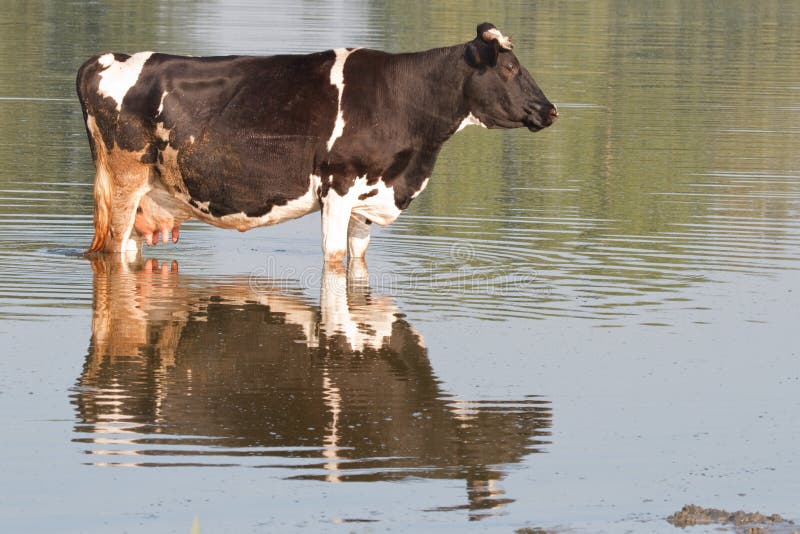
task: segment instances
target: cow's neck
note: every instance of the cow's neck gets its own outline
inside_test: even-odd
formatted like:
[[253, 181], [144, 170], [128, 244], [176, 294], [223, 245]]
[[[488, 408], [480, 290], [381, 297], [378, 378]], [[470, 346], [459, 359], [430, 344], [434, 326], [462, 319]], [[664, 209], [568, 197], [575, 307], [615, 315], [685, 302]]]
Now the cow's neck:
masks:
[[463, 94], [463, 88], [467, 78], [471, 71], [463, 61], [465, 44], [444, 48], [404, 55], [407, 60], [411, 60], [412, 64], [405, 67], [402, 71], [408, 79], [409, 87], [408, 102], [415, 112], [407, 114], [417, 122], [412, 125], [412, 130], [422, 137], [427, 146], [437, 151], [446, 140], [456, 132], [460, 123], [469, 113]]
[[406, 120], [405, 126], [410, 136], [411, 151], [402, 154], [402, 171], [397, 178], [405, 185], [401, 186], [395, 179], [390, 179], [395, 187], [395, 197], [398, 207], [404, 209], [424, 188], [433, 171], [433, 167], [444, 142], [457, 131], [459, 124], [469, 113], [463, 96], [465, 83], [470, 70], [463, 60], [465, 44], [451, 47], [395, 56], [395, 62], [389, 66], [387, 84], [395, 89], [397, 119]]

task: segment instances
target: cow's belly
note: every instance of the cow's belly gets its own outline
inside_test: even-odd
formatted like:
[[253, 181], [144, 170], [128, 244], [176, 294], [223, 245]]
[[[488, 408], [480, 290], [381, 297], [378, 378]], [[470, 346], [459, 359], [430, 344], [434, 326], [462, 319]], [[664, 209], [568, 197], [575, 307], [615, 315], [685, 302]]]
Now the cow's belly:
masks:
[[194, 213], [199, 219], [218, 227], [228, 229], [235, 229], [241, 231], [246, 231], [257, 227], [273, 225], [303, 216], [319, 210], [320, 206], [316, 192], [318, 182], [311, 178], [308, 190], [300, 197], [288, 200], [283, 204], [274, 204], [267, 213], [259, 216], [251, 216], [243, 211], [216, 217], [208, 208], [208, 202], [193, 202], [192, 207]]
[[[183, 191], [200, 219], [221, 227], [243, 229], [274, 224], [309, 213], [317, 207], [314, 192], [319, 181], [313, 179], [313, 166], [316, 137], [300, 135], [269, 134], [259, 130], [240, 129], [236, 131], [210, 126], [207, 135], [198, 136], [192, 143], [192, 138], [180, 149], [174, 174], [179, 175]], [[169, 160], [164, 154], [165, 168]]]
[[168, 192], [160, 187], [154, 187], [141, 199], [137, 213], [136, 227], [140, 233], [145, 234], [164, 229], [176, 228], [184, 221], [194, 217], [220, 228], [243, 231], [262, 226], [273, 225], [317, 211], [321, 208], [316, 193], [318, 182], [312, 179], [307, 192], [298, 198], [288, 200], [283, 204], [274, 204], [268, 213], [258, 216], [248, 216], [244, 211], [222, 216], [214, 216], [209, 209], [209, 202], [198, 202], [186, 194]]

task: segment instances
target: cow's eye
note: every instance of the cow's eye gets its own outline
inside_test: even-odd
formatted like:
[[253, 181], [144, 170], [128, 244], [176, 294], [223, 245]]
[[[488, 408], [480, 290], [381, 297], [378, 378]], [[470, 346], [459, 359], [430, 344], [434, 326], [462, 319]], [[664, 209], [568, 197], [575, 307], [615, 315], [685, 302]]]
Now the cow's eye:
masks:
[[517, 67], [513, 64], [506, 64], [505, 67], [508, 71], [512, 73], [515, 72], [516, 68]]

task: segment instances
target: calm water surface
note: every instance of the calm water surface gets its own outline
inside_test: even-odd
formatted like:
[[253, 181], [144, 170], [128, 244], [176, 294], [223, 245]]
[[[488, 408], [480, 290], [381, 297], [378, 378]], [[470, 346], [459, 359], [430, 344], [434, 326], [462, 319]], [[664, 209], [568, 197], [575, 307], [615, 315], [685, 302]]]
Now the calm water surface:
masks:
[[[672, 532], [664, 517], [688, 504], [780, 514], [799, 523], [800, 359], [800, 5], [793, 2], [485, 2], [454, 5], [353, 2], [21, 2], [10, 1], [0, 22], [0, 410], [2, 418], [0, 525], [5, 532], [189, 532], [341, 531], [512, 531], [524, 527], [583, 532]], [[91, 160], [74, 88], [74, 72], [87, 56], [103, 51], [155, 50], [191, 54], [306, 52], [346, 45], [405, 51], [466, 42], [485, 19], [515, 38], [517, 54], [563, 114], [555, 127], [537, 134], [468, 128], [447, 142], [428, 189], [392, 227], [376, 229], [367, 264], [339, 271], [321, 269], [318, 215], [243, 235], [189, 223], [178, 246], [151, 248], [136, 262], [88, 261], [79, 254], [91, 241]]]

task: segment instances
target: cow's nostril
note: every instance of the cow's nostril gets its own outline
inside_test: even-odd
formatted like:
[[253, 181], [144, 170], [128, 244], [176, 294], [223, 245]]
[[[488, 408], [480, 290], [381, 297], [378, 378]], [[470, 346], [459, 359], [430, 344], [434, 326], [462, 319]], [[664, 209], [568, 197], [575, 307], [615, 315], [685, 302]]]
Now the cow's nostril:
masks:
[[557, 107], [554, 104], [549, 111], [549, 113], [550, 117], [554, 119], [558, 117], [559, 115]]

